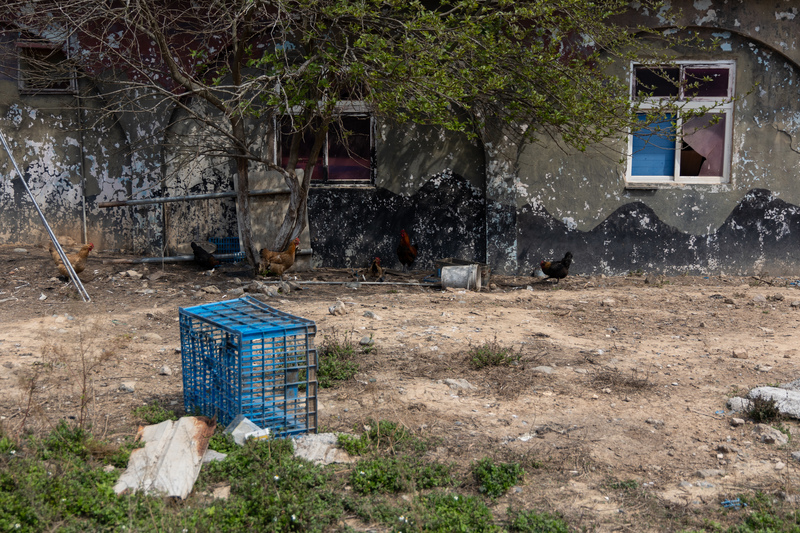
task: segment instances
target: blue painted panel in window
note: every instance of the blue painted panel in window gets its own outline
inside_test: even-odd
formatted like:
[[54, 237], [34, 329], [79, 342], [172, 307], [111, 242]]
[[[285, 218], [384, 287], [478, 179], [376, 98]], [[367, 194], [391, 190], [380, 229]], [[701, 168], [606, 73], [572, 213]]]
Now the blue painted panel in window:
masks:
[[[672, 115], [665, 115], [664, 120], [654, 122], [644, 127], [633, 135], [633, 148], [631, 176], [674, 176], [675, 146], [675, 128]], [[646, 120], [646, 114], [641, 114], [637, 117], [642, 122]]]

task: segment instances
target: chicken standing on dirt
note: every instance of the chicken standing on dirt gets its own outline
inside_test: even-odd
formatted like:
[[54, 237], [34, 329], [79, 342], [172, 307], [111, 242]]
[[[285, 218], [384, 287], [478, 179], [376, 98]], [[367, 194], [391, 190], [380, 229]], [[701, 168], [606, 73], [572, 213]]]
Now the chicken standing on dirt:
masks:
[[375, 280], [379, 282], [383, 282], [385, 278], [384, 277], [384, 270], [381, 266], [381, 261], [379, 257], [375, 257], [372, 262], [366, 273], [367, 279]]
[[540, 266], [542, 271], [547, 277], [544, 279], [556, 279], [556, 283], [558, 283], [560, 279], [567, 277], [569, 269], [570, 268], [573, 256], [571, 252], [567, 252], [562, 260], [558, 261], [541, 261]]
[[293, 266], [295, 259], [295, 253], [300, 241], [299, 237], [293, 240], [289, 245], [286, 251], [282, 252], [277, 252], [266, 249], [261, 250], [260, 255], [262, 260], [258, 270], [263, 275], [276, 275], [283, 279], [284, 272]]
[[214, 268], [220, 264], [220, 261], [214, 257], [214, 256], [199, 245], [194, 242], [191, 242], [191, 246], [194, 254], [194, 262], [205, 269], [209, 270]]
[[[87, 244], [82, 246], [80, 250], [75, 254], [66, 254], [66, 256], [73, 268], [76, 274], [80, 273], [85, 269], [88, 255], [93, 248], [94, 247], [92, 243]], [[67, 269], [63, 263], [53, 243], [51, 241], [49, 248], [49, 252], [59, 271], [63, 277], [70, 277]]]
[[401, 230], [400, 235], [400, 242], [397, 249], [397, 255], [403, 267], [403, 271], [410, 270], [410, 268], [416, 259], [417, 255], [417, 246], [411, 244], [409, 235], [407, 234], [405, 230]]

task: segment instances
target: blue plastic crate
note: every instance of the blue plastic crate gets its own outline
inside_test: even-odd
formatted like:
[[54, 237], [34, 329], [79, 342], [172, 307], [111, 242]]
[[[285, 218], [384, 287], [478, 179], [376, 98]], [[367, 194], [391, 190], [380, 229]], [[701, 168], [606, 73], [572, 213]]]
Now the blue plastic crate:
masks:
[[245, 259], [245, 253], [240, 250], [240, 243], [238, 237], [213, 237], [208, 240], [216, 246], [216, 250], [214, 254], [216, 256], [220, 254], [237, 254], [232, 258], [219, 259], [223, 262], [237, 262]]
[[179, 309], [185, 409], [187, 413], [198, 413], [215, 419], [224, 426], [228, 424], [241, 413], [262, 428], [268, 428], [278, 437], [317, 431], [317, 355], [314, 346], [315, 322], [277, 310], [250, 296], [238, 299]]

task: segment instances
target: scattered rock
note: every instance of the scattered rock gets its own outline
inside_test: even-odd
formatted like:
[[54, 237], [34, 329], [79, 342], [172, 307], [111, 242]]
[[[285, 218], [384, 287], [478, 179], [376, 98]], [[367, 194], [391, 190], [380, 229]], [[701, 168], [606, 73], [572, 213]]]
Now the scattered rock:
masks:
[[134, 270], [130, 270], [125, 272], [126, 275], [131, 278], [134, 279], [138, 280], [142, 278], [143, 276], [142, 274]]
[[448, 379], [443, 380], [443, 383], [447, 385], [452, 389], [462, 389], [469, 390], [477, 388], [470, 384], [467, 380], [463, 379], [452, 379], [448, 378]]
[[221, 292], [219, 288], [213, 285], [212, 285], [202, 288], [201, 290], [209, 294], [220, 294]]
[[758, 294], [753, 297], [752, 301], [755, 303], [766, 303], [767, 301], [766, 297], [762, 294]]
[[645, 422], [648, 424], [652, 425], [654, 428], [658, 429], [664, 426], [664, 424], [665, 424], [663, 420], [657, 419], [648, 418]]
[[14, 253], [18, 253], [27, 254], [28, 252], [28, 250], [24, 248], [14, 248], [13, 251]]
[[606, 298], [601, 301], [601, 306], [606, 307], [614, 307], [616, 304], [616, 300], [615, 300], [611, 298]]
[[169, 366], [163, 365], [159, 371], [159, 375], [170, 376], [171, 376], [173, 372]]
[[345, 304], [341, 301], [337, 301], [334, 305], [329, 307], [329, 313], [336, 316], [339, 316], [347, 314], [347, 310]]
[[739, 427], [744, 425], [745, 424], [745, 420], [741, 418], [737, 418], [735, 417], [731, 419], [730, 423], [732, 427]]
[[278, 283], [278, 288], [280, 292], [284, 294], [288, 294], [290, 293], [292, 289], [289, 283], [285, 281], [282, 281]]
[[211, 495], [213, 499], [219, 499], [226, 500], [229, 498], [231, 490], [231, 486], [228, 484], [221, 486], [214, 489]]
[[696, 476], [704, 479], [723, 476], [725, 475], [725, 471], [717, 469], [702, 469], [697, 471], [695, 475]]
[[778, 293], [771, 295], [768, 298], [768, 300], [773, 301], [783, 301], [785, 298], [782, 294]]
[[348, 283], [344, 283], [344, 287], [346, 287], [355, 290], [359, 289], [361, 287], [361, 283], [359, 282], [346, 282]]
[[369, 310], [365, 310], [363, 316], [376, 320], [382, 320], [382, 317]]
[[766, 424], [757, 424], [754, 428], [753, 433], [757, 435], [760, 441], [766, 444], [784, 445], [788, 443], [788, 438], [785, 434], [774, 428]]
[[242, 287], [236, 287], [227, 290], [227, 293], [233, 296], [238, 296], [243, 295], [245, 291]]
[[552, 367], [548, 366], [538, 366], [531, 369], [531, 373], [545, 374], [549, 375], [554, 373], [555, 370]]
[[119, 385], [118, 389], [120, 392], [127, 393], [131, 393], [135, 392], [135, 382], [124, 382]]
[[794, 301], [789, 305], [794, 308], [799, 308], [800, 306], [800, 300], [796, 301]]
[[155, 281], [159, 279], [165, 275], [163, 271], [158, 270], [147, 274], [146, 278], [151, 281]]
[[795, 460], [800, 462], [800, 451], [796, 451], [791, 453], [791, 457]]
[[145, 341], [155, 343], [162, 343], [163, 341], [162, 337], [159, 334], [155, 333], [149, 332], [141, 335], [140, 338]]
[[738, 397], [733, 397], [728, 400], [727, 405], [730, 410], [737, 412], [741, 412], [749, 410], [751, 406], [750, 400], [744, 398]]
[[374, 339], [370, 336], [363, 336], [359, 342], [360, 346], [369, 346], [374, 345]]
[[269, 285], [265, 285], [260, 288], [262, 293], [269, 297], [276, 297], [279, 295], [278, 290], [273, 286]]
[[743, 348], [735, 348], [732, 353], [732, 357], [739, 359], [748, 359], [748, 351]]

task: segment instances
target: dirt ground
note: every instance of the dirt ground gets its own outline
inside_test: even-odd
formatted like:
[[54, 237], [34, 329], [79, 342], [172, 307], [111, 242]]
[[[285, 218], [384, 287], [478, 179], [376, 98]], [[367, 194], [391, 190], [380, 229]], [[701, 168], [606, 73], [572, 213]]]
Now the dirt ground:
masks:
[[[791, 457], [797, 439], [782, 447], [759, 442], [752, 422], [733, 428], [726, 400], [757, 385], [787, 383], [800, 377], [796, 339], [800, 315], [800, 291], [793, 279], [630, 275], [626, 277], [569, 277], [557, 285], [528, 277], [492, 277], [492, 289], [479, 292], [393, 284], [359, 286], [312, 284], [274, 297], [253, 293], [272, 307], [316, 321], [318, 346], [326, 335], [373, 336], [376, 350], [359, 358], [361, 369], [355, 380], [319, 392], [320, 429], [326, 431], [350, 431], [372, 419], [392, 420], [442, 440], [436, 458], [465, 465], [484, 457], [521, 462], [527, 468], [526, 480], [495, 504], [500, 513], [507, 506], [563, 512], [573, 525], [597, 531], [659, 531], [682, 516], [714, 516], [723, 500], [754, 489], [793, 495], [798, 487], [798, 462]], [[136, 432], [132, 408], [156, 401], [180, 412], [183, 403], [178, 308], [238, 297], [252, 282], [242, 267], [230, 264], [210, 274], [188, 264], [127, 264], [106, 262], [127, 258], [121, 254], [93, 253], [81, 278], [93, 301], [82, 303], [75, 290], [60, 280], [46, 250], [35, 246], [1, 246], [0, 251], [0, 422], [5, 432], [43, 431], [62, 419], [90, 424], [95, 433], [113, 439]], [[519, 365], [473, 370], [466, 364], [467, 351], [488, 341], [513, 348], [521, 357]], [[327, 269], [289, 275], [299, 281], [350, 281], [349, 270]], [[421, 280], [429, 273], [415, 272], [411, 276], [389, 275], [387, 281], [400, 283]], [[339, 300], [346, 302], [348, 313], [334, 317], [328, 309]], [[797, 421], [783, 421], [783, 428], [797, 433]], [[445, 380], [467, 380], [467, 389], [449, 383]]]

